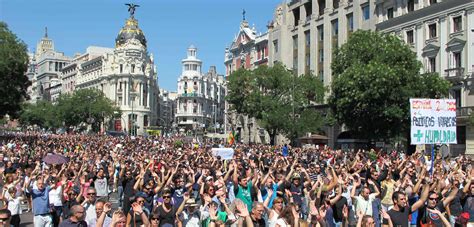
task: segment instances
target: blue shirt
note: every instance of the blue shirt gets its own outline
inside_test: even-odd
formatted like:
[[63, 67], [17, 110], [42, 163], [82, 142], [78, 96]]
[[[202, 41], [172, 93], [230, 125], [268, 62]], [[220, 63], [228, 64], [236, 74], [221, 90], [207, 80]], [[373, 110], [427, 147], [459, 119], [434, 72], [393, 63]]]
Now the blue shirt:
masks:
[[48, 214], [50, 213], [49, 204], [49, 191], [52, 189], [48, 186], [41, 191], [36, 188], [32, 189], [31, 196], [32, 194], [33, 206], [33, 214], [36, 215], [41, 215]]
[[[274, 199], [275, 199], [277, 195], [278, 186], [279, 185], [275, 183], [275, 184], [272, 185], [272, 187], [273, 193], [271, 198], [270, 199], [268, 206], [268, 208], [272, 208]], [[261, 191], [262, 193], [262, 199], [265, 201], [268, 195], [268, 193], [266, 187], [263, 187]]]
[[282, 149], [282, 153], [283, 157], [287, 157], [288, 155], [288, 147], [286, 146], [285, 145]]

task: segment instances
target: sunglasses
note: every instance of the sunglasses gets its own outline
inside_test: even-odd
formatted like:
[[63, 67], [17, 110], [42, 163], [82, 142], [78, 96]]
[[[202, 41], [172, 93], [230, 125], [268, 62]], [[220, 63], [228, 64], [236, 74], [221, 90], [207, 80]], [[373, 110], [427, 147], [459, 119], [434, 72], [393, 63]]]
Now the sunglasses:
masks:
[[437, 198], [429, 198], [429, 200], [432, 200], [437, 201], [439, 199]]
[[150, 219], [153, 221], [158, 221], [159, 219], [158, 218], [154, 218], [154, 217]]
[[77, 194], [75, 193], [70, 193], [67, 195], [72, 196], [77, 196]]
[[167, 199], [171, 198], [171, 196], [163, 196], [163, 199]]

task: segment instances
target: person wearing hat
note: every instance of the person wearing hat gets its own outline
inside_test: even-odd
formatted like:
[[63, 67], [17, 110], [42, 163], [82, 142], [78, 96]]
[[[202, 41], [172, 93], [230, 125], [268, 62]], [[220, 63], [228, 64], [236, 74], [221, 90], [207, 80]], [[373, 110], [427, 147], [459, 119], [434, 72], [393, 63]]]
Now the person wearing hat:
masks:
[[190, 199], [186, 201], [184, 206], [185, 208], [179, 217], [179, 219], [182, 223], [182, 226], [188, 227], [195, 226], [201, 226], [201, 221], [202, 221], [201, 217], [201, 213], [197, 206], [199, 206], [196, 202], [194, 198], [190, 198]]

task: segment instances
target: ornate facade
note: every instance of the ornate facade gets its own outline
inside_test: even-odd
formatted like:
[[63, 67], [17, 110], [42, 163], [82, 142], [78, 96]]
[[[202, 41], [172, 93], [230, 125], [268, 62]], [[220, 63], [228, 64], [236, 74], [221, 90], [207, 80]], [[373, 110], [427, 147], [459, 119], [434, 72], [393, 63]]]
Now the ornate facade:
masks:
[[217, 74], [215, 66], [211, 66], [208, 72], [204, 74], [201, 72], [202, 66], [202, 61], [197, 58], [197, 50], [194, 46], [190, 46], [187, 51], [187, 58], [182, 60], [182, 73], [178, 80], [178, 95], [176, 103], [176, 124], [178, 128], [186, 130], [219, 132], [222, 127], [224, 119], [224, 99], [225, 95], [224, 76]]
[[157, 125], [158, 117], [157, 113], [158, 109], [157, 105], [159, 92], [157, 81], [157, 76], [153, 56], [148, 53], [146, 40], [142, 31], [138, 26], [138, 21], [132, 16], [126, 20], [126, 24], [120, 31], [116, 39], [116, 47], [99, 56], [88, 59], [80, 64], [74, 85], [76, 89], [94, 88], [100, 90], [121, 109], [122, 117], [115, 119], [113, 125], [108, 126], [113, 130], [120, 131], [125, 131], [132, 135], [142, 135], [148, 126]]

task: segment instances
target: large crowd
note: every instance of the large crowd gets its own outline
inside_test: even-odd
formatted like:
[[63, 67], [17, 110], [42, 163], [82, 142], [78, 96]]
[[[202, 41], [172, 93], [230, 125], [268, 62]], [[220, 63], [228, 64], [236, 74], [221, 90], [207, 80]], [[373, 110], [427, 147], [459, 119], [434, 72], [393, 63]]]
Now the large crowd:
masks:
[[[67, 135], [47, 135], [22, 133], [3, 137], [0, 146], [0, 170], [2, 189], [0, 197], [0, 226], [21, 226], [23, 213], [32, 212], [34, 227], [95, 226], [99, 227], [138, 226], [201, 226], [205, 227], [226, 226], [278, 226], [326, 226], [330, 227], [351, 226], [361, 227], [386, 226], [474, 226], [474, 174], [472, 159], [464, 156], [442, 158], [438, 153], [432, 159], [429, 152], [419, 151], [409, 155], [404, 152], [381, 150], [334, 150], [327, 147], [299, 148], [287, 146], [250, 145], [234, 144], [232, 157], [221, 157], [211, 149], [217, 145], [185, 142], [178, 148], [176, 141], [181, 138], [129, 137], [121, 138], [105, 136]], [[51, 164], [44, 160], [51, 153], [67, 157], [69, 161], [61, 164]], [[118, 202], [111, 202], [112, 195], [118, 198]]]

